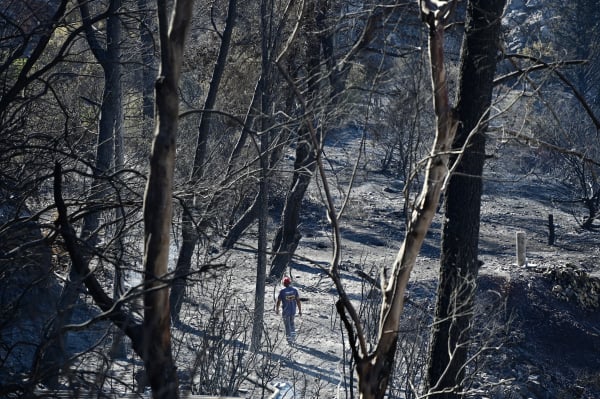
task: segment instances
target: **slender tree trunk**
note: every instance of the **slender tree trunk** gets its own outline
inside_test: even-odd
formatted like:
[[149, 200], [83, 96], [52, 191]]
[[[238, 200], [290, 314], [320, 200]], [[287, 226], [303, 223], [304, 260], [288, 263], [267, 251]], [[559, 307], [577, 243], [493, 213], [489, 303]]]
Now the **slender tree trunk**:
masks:
[[271, 122], [268, 116], [272, 105], [271, 87], [272, 65], [271, 54], [269, 50], [269, 44], [273, 38], [270, 36], [273, 13], [273, 7], [269, 8], [270, 1], [262, 0], [260, 8], [261, 32], [261, 76], [260, 83], [261, 105], [261, 127], [262, 133], [260, 137], [260, 180], [257, 200], [258, 206], [258, 245], [255, 293], [254, 316], [252, 331], [251, 348], [254, 352], [258, 352], [261, 347], [262, 334], [264, 327], [265, 294], [267, 259], [267, 231], [268, 209], [268, 192], [270, 128]]
[[[114, 95], [114, 105], [116, 113], [113, 123], [113, 141], [114, 147], [113, 152], [114, 160], [113, 158], [114, 171], [120, 171], [124, 166], [124, 120], [123, 99], [121, 76], [121, 24], [117, 15], [112, 15], [107, 22], [107, 52], [111, 67], [115, 69], [111, 75], [110, 87], [113, 87]], [[123, 259], [125, 248], [121, 229], [117, 229], [116, 233], [116, 258], [113, 282], [113, 298], [119, 300], [125, 292], [125, 278], [123, 270]], [[113, 333], [113, 341], [111, 351], [111, 355], [117, 358], [124, 358], [127, 354], [127, 350], [124, 339], [124, 334], [122, 330], [117, 328]], [[125, 223], [125, 213], [121, 204], [117, 204], [114, 214], [118, 226], [123, 226]], [[115, 9], [119, 10], [121, 6], [121, 0], [115, 4]]]
[[[314, 143], [309, 126], [301, 126], [297, 141], [293, 175], [291, 184], [287, 194], [281, 218], [280, 226], [277, 231], [272, 246], [272, 250], [275, 254], [271, 264], [270, 277], [280, 278], [291, 260], [301, 238], [301, 234], [298, 229], [303, 198], [310, 183], [316, 167], [316, 151], [320, 151], [320, 137]], [[306, 38], [307, 76], [307, 96], [306, 103], [308, 107], [314, 107], [317, 101], [320, 73], [320, 44], [316, 22], [316, 0], [311, 0], [306, 7], [304, 29]]]
[[269, 141], [268, 134], [263, 134], [260, 141], [260, 146], [261, 150], [260, 161], [261, 172], [260, 179], [258, 201], [259, 205], [258, 220], [258, 242], [257, 265], [255, 293], [254, 316], [253, 321], [251, 345], [251, 349], [255, 352], [259, 351], [261, 347], [262, 335], [264, 327], [265, 295], [267, 260], [267, 235], [268, 231], [267, 227], [268, 213], [268, 193], [269, 185], [268, 181], [269, 171], [268, 151], [269, 145]]
[[457, 101], [457, 113], [460, 123], [453, 147], [458, 150], [464, 149], [457, 167], [450, 180], [446, 195], [440, 271], [435, 317], [433, 325], [426, 380], [428, 396], [432, 398], [460, 398], [466, 369], [473, 312], [473, 303], [479, 266], [477, 255], [480, 218], [480, 207], [482, 187], [482, 174], [485, 155], [485, 132], [491, 102], [498, 47], [501, 18], [506, 0], [471, 0], [468, 4], [468, 13], [461, 59], [460, 84]]
[[272, 250], [275, 254], [272, 260], [271, 265], [270, 276], [276, 278], [280, 279], [293, 256], [301, 238], [301, 234], [298, 229], [300, 222], [300, 214], [302, 207], [302, 201], [310, 183], [316, 167], [315, 161], [314, 148], [307, 128], [303, 128], [298, 140], [296, 150], [296, 160], [294, 164], [294, 173], [284, 206], [281, 219], [280, 226], [277, 231], [272, 246]]
[[122, 305], [117, 303], [105, 293], [102, 287], [90, 269], [89, 264], [89, 259], [85, 256], [81, 250], [81, 245], [77, 237], [74, 229], [69, 222], [67, 208], [62, 197], [62, 172], [60, 164], [57, 162], [54, 169], [54, 197], [58, 215], [56, 223], [59, 231], [64, 240], [66, 249], [71, 259], [73, 268], [76, 272], [78, 276], [83, 276], [82, 280], [86, 287], [89, 294], [96, 304], [117, 327], [124, 331], [127, 336], [131, 339], [134, 351], [144, 360], [143, 343], [143, 332], [141, 322], [136, 318], [134, 314], [129, 313]]
[[167, 0], [158, 0], [158, 5], [161, 58], [159, 76], [156, 83], [156, 116], [154, 136], [150, 160], [150, 170], [144, 198], [144, 290], [144, 358], [146, 372], [155, 399], [173, 399], [179, 396], [178, 378], [171, 351], [169, 291], [167, 281], [170, 238], [172, 211], [172, 193], [179, 108], [178, 85], [183, 57], [185, 39], [193, 13], [193, 0], [174, 0], [170, 26], [167, 26]]
[[[154, 69], [155, 65], [153, 32], [154, 24], [148, 0], [137, 0], [138, 11], [140, 15], [139, 31], [141, 48], [142, 70], [142, 115], [145, 121], [154, 119], [154, 82], [156, 74]], [[142, 134], [147, 130], [143, 129]]]
[[[195, 205], [194, 201], [186, 201], [182, 221], [182, 243], [175, 271], [175, 277], [171, 293], [171, 312], [174, 320], [179, 320], [179, 314], [185, 293], [186, 279], [191, 270], [191, 262], [199, 237], [197, 221], [195, 221], [193, 212]], [[204, 105], [204, 110], [212, 110], [215, 105], [220, 84], [225, 68], [237, 12], [237, 0], [229, 0], [228, 13], [219, 51], [206, 99]], [[204, 174], [204, 165], [206, 161], [207, 143], [210, 131], [212, 115], [209, 111], [202, 114], [198, 132], [198, 136], [194, 162], [190, 179], [190, 184], [192, 191]]]
[[198, 241], [198, 236], [194, 222], [194, 217], [191, 213], [192, 209], [186, 206], [183, 211], [182, 220], [182, 242], [177, 260], [170, 296], [170, 311], [174, 322], [179, 322], [179, 317], [185, 294], [187, 278], [191, 270], [191, 265], [195, 247]]
[[[229, 0], [227, 17], [218, 54], [206, 99], [205, 98], [204, 110], [212, 110], [215, 106], [220, 83], [225, 69], [237, 12], [237, 0]], [[207, 153], [207, 145], [210, 132], [211, 122], [213, 115], [209, 112], [204, 112], [202, 116], [199, 127], [195, 156], [191, 181], [197, 181], [203, 176]]]
[[[226, 176], [230, 176], [241, 154], [250, 133], [250, 129], [254, 123], [255, 113], [258, 107], [259, 100], [261, 100], [261, 91], [264, 85], [264, 78], [262, 70], [261, 75], [256, 85], [250, 105], [246, 113], [246, 117], [237, 142], [229, 158]], [[232, 226], [229, 230], [222, 244], [223, 248], [231, 249], [239, 239], [243, 233], [254, 221], [258, 216], [259, 210], [259, 199], [257, 194], [251, 205], [244, 213]], [[234, 213], [231, 214], [230, 221], [235, 217]]]
[[383, 295], [376, 348], [371, 351], [355, 309], [340, 283], [335, 260], [330, 271], [341, 298], [336, 305], [337, 309], [349, 335], [349, 342], [356, 365], [358, 380], [359, 397], [365, 399], [381, 399], [385, 397], [393, 367], [398, 338], [398, 328], [404, 305], [404, 297], [412, 269], [437, 209], [440, 195], [448, 178], [449, 154], [457, 127], [457, 121], [448, 99], [448, 87], [444, 61], [443, 41], [445, 24], [455, 5], [455, 1], [443, 2], [428, 0], [420, 0], [421, 17], [429, 29], [429, 50], [434, 111], [436, 118], [436, 128], [435, 137], [425, 169], [425, 180], [420, 194], [416, 201], [409, 218], [405, 237], [397, 256], [382, 285]]
[[81, 235], [90, 248], [95, 246], [98, 241], [97, 230], [99, 226], [99, 213], [95, 208], [99, 207], [105, 195], [105, 185], [102, 180], [111, 168], [114, 156], [114, 131], [119, 113], [120, 79], [121, 70], [119, 65], [120, 45], [120, 24], [119, 17], [115, 14], [121, 5], [121, 0], [112, 0], [109, 4], [106, 30], [107, 40], [107, 48], [102, 46], [98, 33], [90, 23], [89, 2], [85, 0], [78, 0], [87, 41], [94, 56], [103, 69], [105, 82], [101, 105], [101, 111], [98, 130], [98, 137], [96, 149], [95, 167], [92, 172], [93, 178], [89, 199], [91, 203], [91, 208], [84, 217], [84, 222]]
[[383, 287], [384, 301], [382, 306], [377, 348], [372, 355], [361, 359], [356, 363], [359, 376], [359, 390], [362, 399], [383, 399], [388, 385], [397, 344], [398, 328], [404, 304], [404, 297], [409, 278], [427, 231], [435, 214], [442, 189], [448, 173], [448, 153], [456, 131], [456, 123], [448, 99], [448, 89], [444, 64], [443, 42], [444, 36], [443, 21], [432, 18], [427, 22], [430, 29], [429, 43], [436, 123], [436, 136], [431, 157], [427, 164], [424, 186], [410, 217], [405, 239], [391, 270], [391, 276]]

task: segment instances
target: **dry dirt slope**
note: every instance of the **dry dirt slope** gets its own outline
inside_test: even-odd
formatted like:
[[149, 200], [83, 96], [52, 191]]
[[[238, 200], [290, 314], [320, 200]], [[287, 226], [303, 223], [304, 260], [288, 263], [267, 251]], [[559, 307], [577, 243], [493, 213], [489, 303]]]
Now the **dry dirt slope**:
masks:
[[[478, 322], [486, 327], [476, 330], [478, 337], [499, 348], [485, 351], [476, 365], [481, 368], [475, 376], [472, 391], [481, 393], [478, 397], [517, 398], [600, 398], [600, 313], [598, 306], [599, 234], [580, 230], [570, 211], [552, 202], [553, 181], [494, 172], [493, 167], [486, 177], [482, 209], [480, 302]], [[333, 287], [320, 268], [327, 265], [331, 243], [317, 198], [308, 201], [303, 230], [304, 238], [299, 249], [300, 257], [292, 267], [292, 275], [304, 298], [305, 315], [299, 323], [301, 332], [297, 347], [277, 346], [276, 351], [281, 357], [282, 371], [275, 381], [299, 381], [298, 374], [313, 380], [296, 385], [303, 393], [318, 391], [327, 397], [336, 395], [343, 385], [349, 353], [342, 343], [339, 323], [333, 307], [336, 297]], [[354, 198], [342, 227], [345, 282], [357, 305], [365, 304], [363, 283], [356, 273], [357, 268], [369, 273], [391, 263], [403, 234], [402, 204], [396, 189], [397, 181], [371, 172], [366, 180], [359, 178], [354, 189]], [[410, 304], [406, 312], [414, 314], [430, 312], [433, 301], [439, 252], [440, 221], [436, 219], [414, 270], [410, 289], [413, 311]], [[522, 269], [515, 265], [515, 234], [518, 230], [527, 233], [528, 265]], [[547, 219], [549, 212], [555, 216], [557, 238], [554, 247], [547, 244]], [[267, 314], [270, 331], [281, 331], [280, 321], [274, 314]], [[426, 338], [420, 336], [418, 344], [423, 350]], [[274, 287], [269, 287], [267, 296], [273, 295]], [[422, 324], [423, 315], [416, 318]]]
[[[552, 180], [509, 174], [506, 169], [489, 164], [482, 207], [480, 250], [481, 259], [480, 302], [476, 333], [478, 342], [487, 342], [491, 348], [478, 359], [472, 391], [481, 393], [474, 397], [517, 398], [600, 398], [600, 312], [597, 307], [599, 290], [592, 285], [599, 272], [599, 233], [581, 231], [569, 210], [551, 201], [554, 192]], [[259, 381], [292, 389], [295, 397], [344, 397], [348, 391], [349, 353], [334, 307], [337, 294], [323, 270], [331, 255], [331, 237], [317, 188], [315, 184], [305, 203], [302, 227], [303, 238], [291, 274], [304, 299], [304, 316], [297, 321], [300, 333], [297, 346], [289, 347], [282, 338], [282, 322], [271, 308], [276, 286], [267, 286], [266, 345], [273, 351], [263, 353], [259, 362], [248, 364]], [[358, 269], [377, 277], [380, 268], [391, 264], [404, 233], [402, 182], [369, 169], [364, 169], [358, 174], [349, 206], [342, 220], [344, 281], [356, 306], [364, 311], [366, 320], [375, 320], [377, 299], [367, 298], [368, 289], [357, 273]], [[415, 382], [419, 382], [434, 296], [438, 263], [441, 222], [439, 216], [434, 222], [415, 267], [410, 285], [411, 300], [406, 310], [408, 316], [401, 327], [403, 348], [413, 352], [401, 359], [401, 366], [407, 365]], [[223, 291], [215, 287], [223, 281], [204, 276], [185, 307], [186, 325], [174, 329], [175, 353], [184, 384], [190, 384], [188, 371], [200, 357], [204, 335], [199, 322], [209, 314], [206, 310], [212, 294], [217, 293], [216, 302], [224, 305]], [[254, 296], [255, 260], [248, 252], [234, 251], [228, 254], [234, 267], [228, 292], [243, 304], [237, 309], [252, 309]], [[528, 268], [517, 268], [514, 263], [514, 236], [517, 231], [525, 231], [528, 239]], [[140, 367], [139, 361], [130, 357], [115, 364], [111, 373], [127, 383]], [[342, 159], [352, 159], [341, 153], [331, 164], [333, 179], [346, 188], [349, 166]], [[547, 246], [547, 214], [553, 212], [557, 227], [556, 246]], [[246, 381], [240, 395], [259, 399], [266, 392], [258, 385]], [[392, 393], [402, 398], [402, 383], [406, 383], [406, 368], [400, 367]], [[71, 340], [74, 353], [89, 347], [98, 337], [85, 341]], [[224, 353], [246, 353], [244, 345], [236, 340]], [[105, 334], [105, 326], [98, 325], [96, 336]], [[254, 247], [255, 239], [250, 233], [247, 243]], [[345, 142], [343, 151], [352, 152], [352, 146]], [[228, 383], [227, 378], [220, 378], [219, 383]]]

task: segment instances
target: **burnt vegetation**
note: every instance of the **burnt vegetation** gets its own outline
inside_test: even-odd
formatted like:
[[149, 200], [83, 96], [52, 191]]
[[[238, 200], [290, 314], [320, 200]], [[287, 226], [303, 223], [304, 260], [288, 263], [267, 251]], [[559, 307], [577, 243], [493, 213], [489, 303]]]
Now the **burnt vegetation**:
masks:
[[[417, 0], [383, 3], [330, 0], [288, 1], [217, 0], [212, 2], [129, 0], [4, 0], [0, 14], [0, 398], [131, 395], [174, 398], [188, 394], [251, 397], [294, 395], [309, 398], [589, 398], [600, 395], [598, 242], [600, 226], [600, 48], [598, 43], [600, 10], [594, 0], [568, 2]], [[274, 300], [282, 276], [291, 276], [304, 302], [297, 344], [287, 346], [280, 319], [273, 314]], [[514, 233], [524, 232], [528, 240], [525, 266], [515, 267]]]

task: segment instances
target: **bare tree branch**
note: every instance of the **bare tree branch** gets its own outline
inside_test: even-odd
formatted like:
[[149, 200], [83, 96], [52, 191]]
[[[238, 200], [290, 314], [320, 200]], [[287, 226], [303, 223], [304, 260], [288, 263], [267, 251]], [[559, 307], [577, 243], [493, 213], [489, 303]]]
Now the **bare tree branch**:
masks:
[[583, 95], [575, 86], [558, 68], [565, 65], [579, 65], [589, 62], [586, 60], [574, 60], [550, 63], [547, 63], [537, 57], [521, 54], [508, 54], [504, 56], [507, 58], [524, 59], [535, 62], [536, 64], [524, 70], [519, 70], [495, 79], [493, 84], [499, 84], [513, 77], [527, 73], [534, 70], [545, 69], [551, 70], [573, 93], [591, 119], [597, 130], [600, 130], [600, 121]]
[[67, 207], [62, 197], [62, 169], [60, 163], [56, 162], [54, 170], [54, 199], [56, 204], [58, 216], [56, 223], [57, 223], [59, 231], [65, 242], [65, 246], [72, 262], [72, 266], [82, 278], [85, 285], [95, 302], [106, 315], [105, 316], [109, 319], [131, 339], [133, 348], [143, 359], [142, 342], [142, 326], [140, 321], [136, 320], [132, 315], [125, 313], [121, 307], [122, 302], [116, 302], [106, 294], [102, 287], [90, 270], [88, 262], [84, 256], [76, 234], [74, 229], [69, 222], [68, 212]]

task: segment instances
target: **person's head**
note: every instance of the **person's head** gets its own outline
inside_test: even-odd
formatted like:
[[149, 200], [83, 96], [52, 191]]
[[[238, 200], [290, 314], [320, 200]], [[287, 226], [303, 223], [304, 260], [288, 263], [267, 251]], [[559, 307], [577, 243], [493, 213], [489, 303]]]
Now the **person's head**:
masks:
[[291, 284], [291, 280], [290, 277], [287, 276], [282, 279], [282, 284], [286, 287], [290, 285]]

